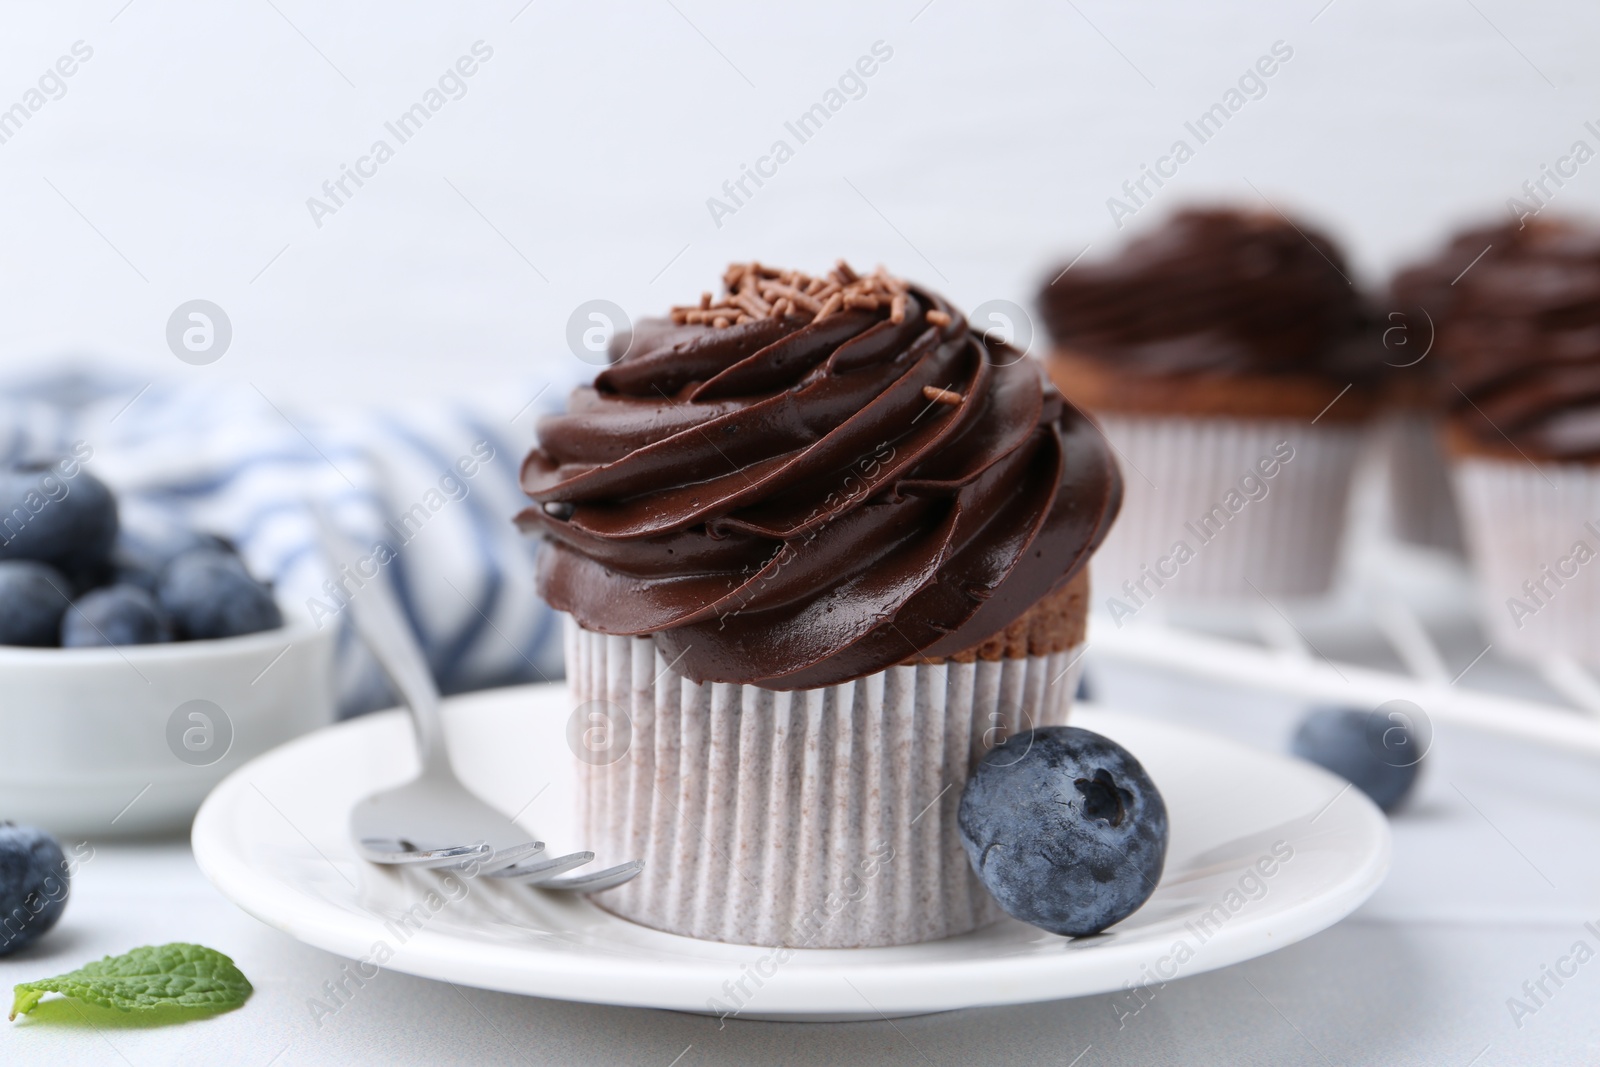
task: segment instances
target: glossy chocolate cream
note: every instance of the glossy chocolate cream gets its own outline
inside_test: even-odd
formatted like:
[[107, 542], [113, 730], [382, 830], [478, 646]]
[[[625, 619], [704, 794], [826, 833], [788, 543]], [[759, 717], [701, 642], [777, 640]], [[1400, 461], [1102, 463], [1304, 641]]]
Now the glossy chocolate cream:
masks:
[[1293, 224], [1276, 214], [1210, 209], [1181, 211], [1160, 228], [1128, 244], [1116, 257], [1100, 262], [1083, 262], [1055, 272], [1039, 294], [1039, 307], [1055, 344], [1073, 355], [1113, 365], [1119, 371], [1137, 375], [1325, 374], [1348, 381], [1353, 373], [1375, 373], [1378, 362], [1373, 345], [1351, 343], [1371, 333], [1371, 316], [1349, 279], [1349, 272], [1336, 245], [1316, 230]]
[[1393, 283], [1396, 299], [1435, 327], [1434, 357], [1441, 365], [1442, 395], [1452, 414], [1451, 426], [1489, 450], [1555, 460], [1600, 461], [1600, 227], [1569, 221], [1530, 221], [1464, 232], [1432, 261], [1402, 272]]
[[523, 528], [545, 536], [538, 576], [540, 595], [592, 632], [652, 636], [667, 662], [689, 679], [754, 684], [773, 689], [815, 688], [852, 680], [912, 659], [958, 654], [1002, 629], [1081, 570], [1116, 515], [1121, 479], [1100, 431], [1050, 386], [1035, 363], [1006, 347], [989, 347], [943, 299], [880, 272], [860, 278], [843, 263], [821, 278], [741, 263], [724, 275], [727, 294], [646, 322], [612, 346], [626, 351], [590, 385], [572, 393], [567, 414], [543, 418], [521, 482], [536, 504], [518, 516]]

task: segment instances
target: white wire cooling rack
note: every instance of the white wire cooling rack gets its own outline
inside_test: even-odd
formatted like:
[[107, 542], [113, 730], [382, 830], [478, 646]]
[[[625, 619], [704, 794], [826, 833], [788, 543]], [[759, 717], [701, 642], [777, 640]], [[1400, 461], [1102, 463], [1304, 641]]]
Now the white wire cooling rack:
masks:
[[1324, 600], [1302, 603], [1272, 602], [1200, 608], [1152, 604], [1119, 627], [1104, 613], [1092, 615], [1086, 657], [1092, 675], [1096, 661], [1110, 660], [1314, 702], [1372, 708], [1396, 698], [1414, 702], [1433, 720], [1588, 752], [1600, 757], [1600, 680], [1581, 664], [1562, 657], [1531, 663], [1500, 655], [1476, 623], [1471, 577], [1463, 561], [1439, 552], [1379, 540], [1368, 542], [1350, 562], [1337, 592]]

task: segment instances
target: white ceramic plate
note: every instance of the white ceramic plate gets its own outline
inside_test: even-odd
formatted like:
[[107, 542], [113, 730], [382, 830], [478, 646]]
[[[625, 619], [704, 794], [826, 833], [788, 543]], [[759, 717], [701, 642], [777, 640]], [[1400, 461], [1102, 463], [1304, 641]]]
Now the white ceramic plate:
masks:
[[[1390, 861], [1387, 820], [1362, 794], [1316, 768], [1202, 733], [1090, 707], [1075, 710], [1074, 722], [1117, 739], [1137, 755], [1164, 793], [1172, 824], [1165, 876], [1144, 908], [1105, 935], [1072, 941], [1008, 920], [962, 937], [901, 948], [780, 951], [690, 940], [619, 920], [579, 897], [368, 865], [354, 855], [344, 826], [354, 800], [416, 773], [408, 721], [398, 711], [365, 717], [291, 742], [232, 773], [206, 800], [193, 826], [193, 850], [206, 877], [244, 910], [309, 945], [404, 972], [483, 988], [569, 1000], [705, 1012], [738, 1010], [743, 1018], [870, 1018], [1108, 993], [1233, 964], [1276, 950], [1334, 924], [1378, 888]], [[571, 761], [563, 736], [572, 705], [561, 684], [492, 691], [447, 701], [448, 734], [461, 777], [557, 849], [571, 849]]]

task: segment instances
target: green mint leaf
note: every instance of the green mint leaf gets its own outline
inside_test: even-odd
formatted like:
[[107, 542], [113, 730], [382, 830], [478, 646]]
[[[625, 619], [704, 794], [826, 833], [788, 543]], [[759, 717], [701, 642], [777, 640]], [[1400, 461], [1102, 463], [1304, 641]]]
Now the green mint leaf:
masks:
[[109, 956], [64, 975], [15, 985], [11, 1018], [30, 1012], [47, 992], [56, 992], [104, 1007], [125, 1011], [148, 1011], [166, 1007], [227, 1011], [243, 1005], [254, 989], [229, 957], [206, 947], [185, 943], [138, 947], [121, 956]]

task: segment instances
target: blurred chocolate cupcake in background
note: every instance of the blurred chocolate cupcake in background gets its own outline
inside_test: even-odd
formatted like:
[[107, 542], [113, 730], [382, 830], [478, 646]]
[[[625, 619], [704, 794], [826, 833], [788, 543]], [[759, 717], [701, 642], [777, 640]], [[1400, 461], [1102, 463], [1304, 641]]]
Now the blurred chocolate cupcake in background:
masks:
[[1160, 228], [1127, 244], [1115, 257], [1058, 271], [1039, 293], [1039, 305], [1054, 346], [1047, 364], [1062, 394], [1095, 414], [1125, 467], [1126, 488], [1122, 517], [1093, 561], [1095, 593], [1119, 623], [1155, 602], [1319, 595], [1330, 588], [1338, 560], [1349, 489], [1363, 434], [1377, 407], [1382, 366], [1381, 324], [1355, 290], [1339, 249], [1320, 232], [1277, 215], [1225, 209], [1180, 211]]
[[1403, 543], [1444, 551], [1459, 558], [1465, 551], [1459, 510], [1443, 446], [1442, 431], [1444, 413], [1457, 396], [1450, 387], [1437, 350], [1438, 329], [1433, 310], [1446, 305], [1451, 283], [1471, 261], [1454, 262], [1451, 257], [1403, 269], [1392, 279], [1382, 335], [1384, 369], [1381, 443], [1390, 534]]
[[1446, 411], [1445, 445], [1462, 511], [1467, 546], [1478, 577], [1483, 620], [1497, 648], [1533, 658], [1563, 655], [1600, 664], [1600, 547], [1600, 225], [1587, 221], [1538, 219], [1463, 232], [1430, 262], [1403, 273], [1396, 285], [1434, 321]]
[[[1399, 541], [1460, 557], [1465, 552], [1459, 510], [1440, 436], [1444, 384], [1435, 376], [1436, 362], [1414, 365], [1397, 364], [1384, 378], [1383, 405], [1379, 440], [1390, 534]], [[1422, 352], [1427, 335], [1425, 319], [1416, 352]], [[1413, 331], [1415, 327], [1392, 325], [1388, 329]]]

